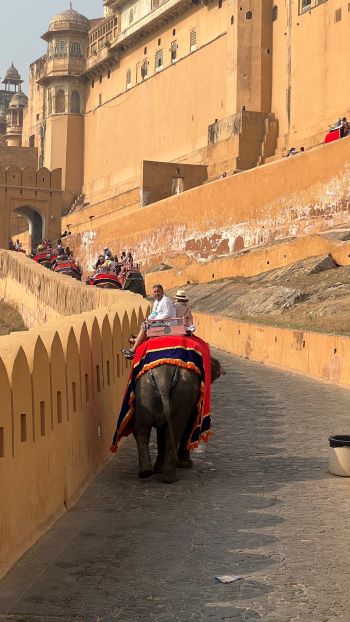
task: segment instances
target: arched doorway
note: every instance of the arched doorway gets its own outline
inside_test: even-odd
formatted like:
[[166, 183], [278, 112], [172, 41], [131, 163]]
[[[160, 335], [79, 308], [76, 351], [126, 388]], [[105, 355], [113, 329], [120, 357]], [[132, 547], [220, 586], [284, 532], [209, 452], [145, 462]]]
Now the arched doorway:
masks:
[[29, 236], [28, 247], [28, 251], [31, 253], [46, 236], [45, 231], [45, 220], [39, 211], [28, 205], [18, 207], [13, 211], [20, 216], [24, 217], [28, 224], [28, 232]]

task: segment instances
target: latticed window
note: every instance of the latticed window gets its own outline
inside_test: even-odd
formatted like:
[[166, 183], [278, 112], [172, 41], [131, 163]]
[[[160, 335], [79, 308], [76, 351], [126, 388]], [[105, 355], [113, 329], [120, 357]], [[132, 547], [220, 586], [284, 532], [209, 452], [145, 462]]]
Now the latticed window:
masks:
[[131, 87], [131, 69], [128, 69], [126, 75], [126, 87], [127, 89]]
[[71, 55], [77, 57], [81, 57], [82, 55], [82, 51], [80, 43], [76, 41], [71, 44]]
[[147, 77], [148, 73], [148, 62], [146, 58], [142, 63], [141, 68], [141, 76], [144, 80]]
[[71, 113], [80, 114], [81, 110], [81, 100], [79, 92], [75, 89], [72, 93], [71, 98]]
[[156, 52], [155, 59], [155, 67], [156, 71], [158, 71], [163, 68], [163, 50], [159, 50]]
[[196, 50], [197, 40], [197, 34], [196, 29], [192, 29], [190, 32], [190, 51], [192, 51]]
[[58, 113], [65, 113], [65, 94], [64, 90], [60, 89], [61, 90], [56, 91], [55, 106], [55, 112]]
[[171, 43], [171, 62], [175, 62], [177, 57], [177, 42], [175, 41]]
[[62, 40], [58, 43], [55, 52], [59, 57], [66, 57], [67, 55], [67, 45], [66, 41]]

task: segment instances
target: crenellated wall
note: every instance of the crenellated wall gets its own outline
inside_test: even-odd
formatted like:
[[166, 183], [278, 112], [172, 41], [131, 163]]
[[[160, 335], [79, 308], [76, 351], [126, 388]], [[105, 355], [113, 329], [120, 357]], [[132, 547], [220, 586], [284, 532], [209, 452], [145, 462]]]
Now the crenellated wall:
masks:
[[136, 331], [145, 312], [145, 304], [139, 297], [140, 304], [114, 305], [108, 308], [57, 320], [37, 329], [0, 338], [0, 492], [1, 500], [0, 523], [0, 577], [25, 552], [52, 523], [70, 507], [85, 486], [110, 457], [109, 448], [116, 423], [116, 418], [130, 368], [129, 363], [123, 360], [120, 350], [131, 330]]
[[126, 345], [129, 334], [137, 331], [147, 311], [148, 303], [142, 297], [126, 292], [108, 291], [86, 286], [68, 277], [55, 274], [19, 253], [0, 250], [0, 298], [18, 307], [31, 330], [0, 337], [0, 578], [10, 567], [44, 532], [58, 518], [69, 508], [90, 480], [102, 467], [111, 455], [109, 451], [118, 412], [131, 364], [125, 360], [120, 351]]

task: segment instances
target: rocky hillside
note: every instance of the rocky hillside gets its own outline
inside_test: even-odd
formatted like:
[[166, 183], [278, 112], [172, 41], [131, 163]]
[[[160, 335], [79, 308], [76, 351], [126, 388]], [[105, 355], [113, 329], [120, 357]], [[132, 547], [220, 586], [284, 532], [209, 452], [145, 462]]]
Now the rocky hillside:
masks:
[[[277, 325], [331, 333], [350, 334], [350, 267], [338, 267], [330, 255], [316, 257], [301, 261], [289, 266], [248, 278], [236, 278], [214, 281], [209, 284], [190, 285], [185, 288], [189, 295], [191, 305], [194, 310], [218, 314], [233, 318]], [[170, 294], [174, 295], [175, 290], [171, 290]]]

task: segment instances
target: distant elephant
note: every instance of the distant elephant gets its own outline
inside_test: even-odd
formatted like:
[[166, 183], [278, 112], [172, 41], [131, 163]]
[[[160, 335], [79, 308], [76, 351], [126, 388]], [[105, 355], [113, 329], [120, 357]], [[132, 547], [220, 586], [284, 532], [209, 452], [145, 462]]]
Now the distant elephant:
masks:
[[[172, 483], [177, 481], [176, 472], [176, 466], [188, 468], [192, 466], [190, 453], [186, 447], [186, 442], [193, 427], [195, 419], [195, 409], [199, 398], [201, 379], [195, 372], [184, 368], [169, 364], [164, 364], [150, 370], [138, 379], [135, 390], [135, 412], [133, 422], [133, 433], [138, 447], [139, 469], [139, 478], [148, 478], [155, 473], [161, 473], [163, 483]], [[152, 427], [157, 428], [158, 456], [153, 469], [149, 449], [149, 443]], [[211, 383], [225, 373], [218, 360], [211, 357]]]

